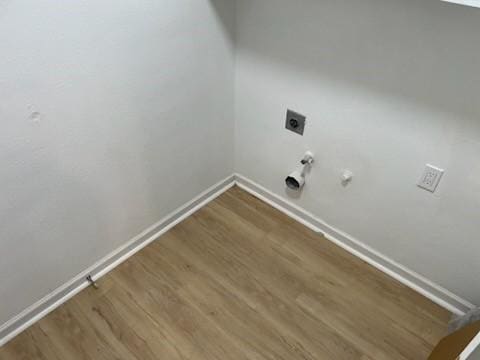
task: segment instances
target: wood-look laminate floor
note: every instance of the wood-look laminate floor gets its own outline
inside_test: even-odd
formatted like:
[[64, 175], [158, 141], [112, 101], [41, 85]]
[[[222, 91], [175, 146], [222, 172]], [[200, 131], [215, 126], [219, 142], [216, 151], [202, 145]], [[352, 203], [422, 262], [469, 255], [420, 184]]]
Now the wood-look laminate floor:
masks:
[[238, 188], [233, 188], [121, 265], [101, 280], [99, 290], [87, 289], [0, 349], [0, 359], [96, 360], [109, 359], [173, 359], [237, 360], [354, 359], [426, 359], [433, 347], [444, 334], [450, 314], [443, 309], [341, 249]]

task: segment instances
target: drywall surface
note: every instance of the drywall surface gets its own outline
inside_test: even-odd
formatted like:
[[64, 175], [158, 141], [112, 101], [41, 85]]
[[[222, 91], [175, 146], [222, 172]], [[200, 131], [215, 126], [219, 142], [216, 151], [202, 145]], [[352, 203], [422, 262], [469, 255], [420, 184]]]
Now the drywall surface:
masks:
[[233, 71], [234, 49], [232, 41], [233, 5], [225, 0], [97, 1], [18, 0], [0, 2], [0, 192], [0, 325], [144, 230], [181, 205], [233, 172]]
[[[236, 12], [237, 42], [236, 74], [236, 171], [304, 208], [333, 226], [347, 233], [393, 259], [474, 303], [480, 304], [479, 276], [480, 230], [480, 73], [477, 68], [480, 61], [480, 10], [433, 0], [364, 0], [360, 1], [326, 0], [243, 0], [237, 2]], [[303, 193], [298, 197], [285, 191], [284, 178], [294, 169], [306, 150], [316, 153], [316, 162], [309, 176]], [[416, 185], [427, 162], [447, 170], [436, 194], [419, 189]], [[308, 116], [304, 137], [283, 129], [287, 107]], [[353, 182], [347, 186], [342, 185], [340, 177], [344, 168], [354, 172]]]

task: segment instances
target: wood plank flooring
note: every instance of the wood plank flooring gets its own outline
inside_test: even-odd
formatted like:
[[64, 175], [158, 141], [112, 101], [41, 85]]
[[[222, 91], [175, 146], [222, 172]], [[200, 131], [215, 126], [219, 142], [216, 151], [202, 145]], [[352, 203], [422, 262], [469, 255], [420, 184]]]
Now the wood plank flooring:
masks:
[[425, 359], [445, 332], [450, 313], [341, 249], [330, 242], [243, 191], [235, 187], [174, 228], [99, 281], [100, 290], [88, 288], [0, 349], [0, 359], [96, 360], [109, 359], [183, 359], [228, 360], [365, 359]]

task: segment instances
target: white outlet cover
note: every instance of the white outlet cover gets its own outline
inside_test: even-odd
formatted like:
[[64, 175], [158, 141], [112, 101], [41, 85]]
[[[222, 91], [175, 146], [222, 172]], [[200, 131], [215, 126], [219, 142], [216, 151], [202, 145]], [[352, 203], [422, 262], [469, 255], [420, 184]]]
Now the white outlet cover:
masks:
[[445, 170], [434, 166], [429, 164], [427, 164], [424, 172], [417, 185], [422, 188], [431, 192], [435, 192], [445, 171]]

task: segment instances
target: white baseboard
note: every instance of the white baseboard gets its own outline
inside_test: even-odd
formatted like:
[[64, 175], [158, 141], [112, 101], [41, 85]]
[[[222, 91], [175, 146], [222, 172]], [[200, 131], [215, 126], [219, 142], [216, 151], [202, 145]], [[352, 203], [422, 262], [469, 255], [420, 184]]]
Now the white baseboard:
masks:
[[455, 314], [462, 315], [476, 306], [418, 274], [399, 264], [347, 234], [327, 224], [310, 213], [239, 174], [235, 174], [223, 180], [205, 191], [155, 224], [78, 275], [4, 324], [0, 328], [0, 347], [7, 342], [90, 285], [86, 280], [86, 276], [90, 274], [95, 281], [103, 276], [155, 240], [164, 233], [232, 187], [236, 185], [315, 231], [323, 234], [326, 238], [385, 273], [418, 292]]
[[473, 358], [474, 357], [470, 358], [476, 350], [480, 348], [480, 333], [478, 333], [471, 341], [461, 354], [458, 359], [459, 360], [469, 360], [467, 359], [473, 360], [478, 359], [477, 357]]
[[419, 274], [398, 263], [351, 236], [339, 230], [312, 214], [274, 193], [239, 174], [235, 174], [235, 181], [238, 186], [263, 201], [303, 224], [314, 231], [321, 233], [329, 240], [405, 285], [420, 293], [434, 302], [457, 315], [463, 315], [476, 306], [465, 300]]
[[109, 254], [92, 266], [81, 273], [40, 300], [0, 327], [0, 346], [5, 344], [30, 326], [67, 301], [89, 285], [85, 278], [90, 274], [95, 281], [107, 273], [155, 240], [164, 233], [195, 212], [235, 185], [235, 180], [234, 175], [232, 175], [206, 190], [189, 202], [174, 211], [155, 224], [150, 227], [121, 247]]

